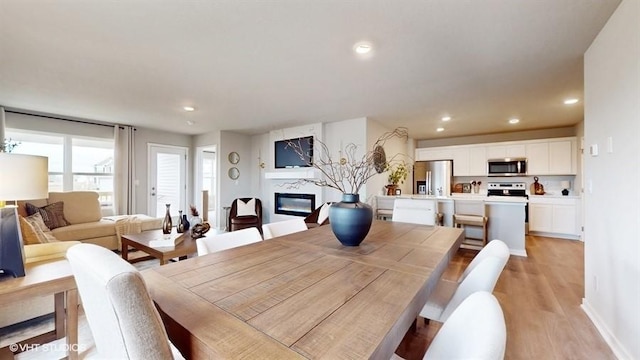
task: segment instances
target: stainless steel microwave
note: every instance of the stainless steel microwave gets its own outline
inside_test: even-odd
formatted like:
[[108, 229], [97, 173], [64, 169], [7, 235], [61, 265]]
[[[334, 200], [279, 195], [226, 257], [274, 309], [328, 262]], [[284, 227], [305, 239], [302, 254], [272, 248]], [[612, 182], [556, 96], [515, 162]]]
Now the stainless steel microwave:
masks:
[[527, 173], [527, 158], [504, 158], [502, 159], [492, 159], [488, 160], [487, 171], [488, 176], [525, 176]]

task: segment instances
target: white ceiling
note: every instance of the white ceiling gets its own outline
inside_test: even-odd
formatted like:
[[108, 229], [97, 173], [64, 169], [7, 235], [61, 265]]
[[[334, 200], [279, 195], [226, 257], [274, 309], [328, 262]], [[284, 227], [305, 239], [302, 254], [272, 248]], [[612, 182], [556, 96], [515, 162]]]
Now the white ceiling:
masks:
[[[0, 105], [11, 108], [195, 134], [218, 130], [229, 130], [252, 134], [299, 124], [342, 120], [365, 116], [390, 126], [407, 126], [413, 139], [426, 139], [565, 126], [578, 123], [583, 117], [582, 101], [574, 106], [562, 105], [566, 97], [583, 97], [583, 54], [621, 0], [358, 0], [184, 1], [174, 0], [98, 1], [0, 0]], [[374, 53], [366, 59], [357, 58], [351, 47], [361, 39], [374, 43]], [[188, 114], [181, 109], [185, 105], [194, 105], [198, 110]], [[522, 119], [519, 125], [506, 124], [511, 116]], [[444, 125], [439, 119], [447, 113], [454, 119]], [[439, 134], [434, 130], [441, 125], [446, 129]]]

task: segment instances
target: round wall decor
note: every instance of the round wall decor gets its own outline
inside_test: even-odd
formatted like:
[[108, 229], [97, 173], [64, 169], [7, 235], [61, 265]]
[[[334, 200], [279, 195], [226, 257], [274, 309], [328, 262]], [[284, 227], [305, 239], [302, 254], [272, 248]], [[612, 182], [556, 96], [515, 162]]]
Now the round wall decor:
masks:
[[228, 156], [228, 161], [232, 164], [238, 164], [240, 159], [240, 157], [238, 153], [234, 151], [232, 152], [230, 152]]
[[233, 167], [229, 169], [228, 174], [229, 178], [233, 180], [237, 180], [239, 177], [240, 173], [238, 168], [234, 167]]

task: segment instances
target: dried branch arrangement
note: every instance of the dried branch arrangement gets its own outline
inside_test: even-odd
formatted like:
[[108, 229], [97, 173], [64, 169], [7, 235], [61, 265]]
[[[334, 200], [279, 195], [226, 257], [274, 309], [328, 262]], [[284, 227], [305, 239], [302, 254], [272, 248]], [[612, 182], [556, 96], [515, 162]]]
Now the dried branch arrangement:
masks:
[[301, 179], [290, 185], [297, 185], [309, 183], [319, 186], [332, 188], [347, 194], [358, 194], [365, 183], [372, 177], [387, 170], [390, 164], [401, 154], [396, 154], [388, 161], [384, 151], [385, 142], [393, 138], [408, 139], [407, 128], [399, 127], [380, 136], [374, 144], [372, 149], [360, 157], [357, 156], [358, 146], [352, 143], [346, 145], [339, 159], [332, 157], [326, 144], [318, 139], [314, 140], [315, 151], [315, 158], [305, 153], [303, 149], [309, 148], [301, 144], [302, 139], [288, 141], [287, 146], [291, 147], [302, 160], [313, 159], [306, 164], [316, 169], [323, 175], [319, 178], [313, 179]]

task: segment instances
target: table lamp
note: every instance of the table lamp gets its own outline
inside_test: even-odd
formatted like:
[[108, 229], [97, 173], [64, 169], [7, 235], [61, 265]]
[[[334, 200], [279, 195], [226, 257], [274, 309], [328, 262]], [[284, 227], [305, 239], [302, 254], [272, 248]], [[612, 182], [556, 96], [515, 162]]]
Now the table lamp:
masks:
[[562, 193], [563, 196], [567, 196], [569, 194], [569, 190], [568, 189], [570, 186], [570, 182], [568, 181], [561, 181], [561, 188], [563, 188]]
[[[48, 157], [4, 153], [0, 152], [0, 200], [24, 200], [43, 199], [48, 197]], [[20, 277], [25, 275], [24, 268], [24, 260], [22, 239], [17, 211], [17, 207], [4, 207], [0, 207], [0, 278], [9, 277]]]

